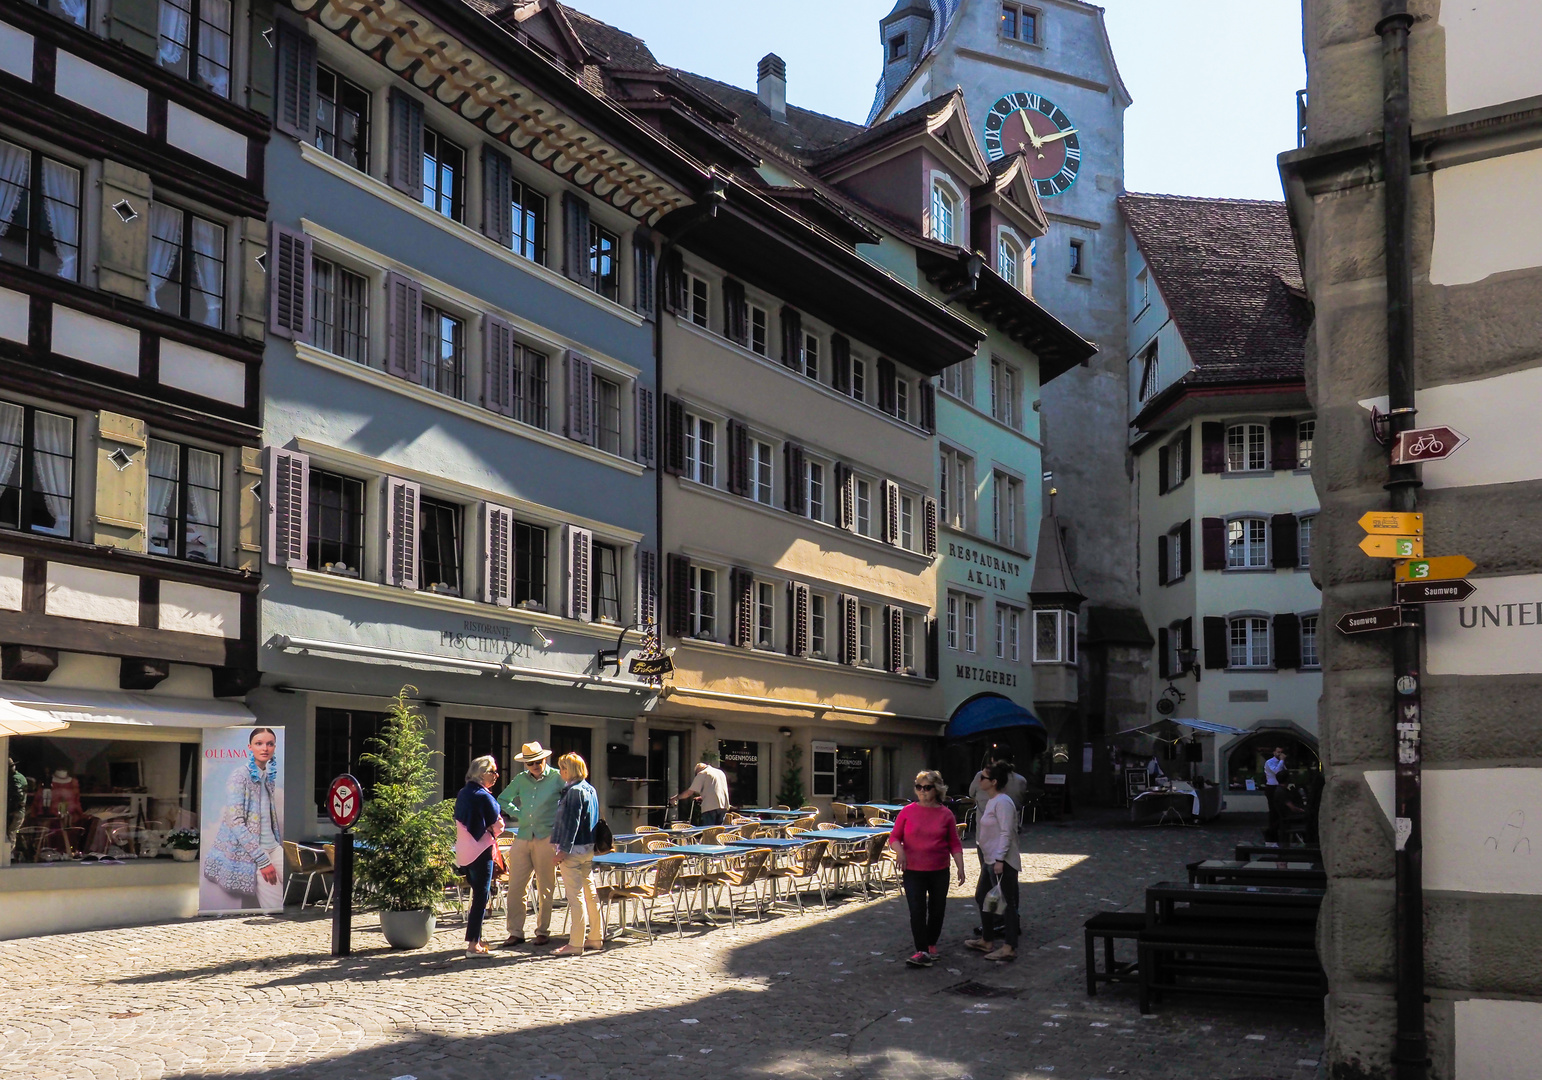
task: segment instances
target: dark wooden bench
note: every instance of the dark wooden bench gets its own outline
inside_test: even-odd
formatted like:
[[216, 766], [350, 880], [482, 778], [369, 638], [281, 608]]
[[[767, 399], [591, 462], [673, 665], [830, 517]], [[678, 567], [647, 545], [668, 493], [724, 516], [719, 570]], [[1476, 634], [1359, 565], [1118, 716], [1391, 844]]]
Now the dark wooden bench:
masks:
[[[1100, 912], [1084, 922], [1084, 936], [1087, 990], [1088, 996], [1096, 996], [1097, 982], [1130, 982], [1135, 980], [1138, 961], [1119, 962], [1115, 959], [1115, 939], [1137, 939], [1146, 926], [1147, 918], [1144, 913]], [[1101, 972], [1097, 969], [1095, 944], [1100, 938], [1104, 944], [1104, 967]]]
[[1233, 996], [1320, 998], [1326, 991], [1326, 980], [1315, 949], [1315, 923], [1324, 892], [1318, 889], [1163, 882], [1147, 889], [1147, 924], [1137, 937], [1141, 1013], [1148, 1013], [1164, 992], [1206, 993]]
[[1323, 863], [1321, 847], [1315, 846], [1272, 847], [1260, 844], [1237, 844], [1234, 851], [1234, 858], [1239, 861], [1267, 860], [1276, 861], [1308, 861], [1316, 863]]
[[1188, 864], [1190, 882], [1202, 884], [1253, 885], [1310, 888], [1318, 889], [1326, 887], [1326, 874], [1321, 865], [1305, 861], [1295, 862], [1260, 860], [1249, 862], [1229, 860], [1205, 860]]

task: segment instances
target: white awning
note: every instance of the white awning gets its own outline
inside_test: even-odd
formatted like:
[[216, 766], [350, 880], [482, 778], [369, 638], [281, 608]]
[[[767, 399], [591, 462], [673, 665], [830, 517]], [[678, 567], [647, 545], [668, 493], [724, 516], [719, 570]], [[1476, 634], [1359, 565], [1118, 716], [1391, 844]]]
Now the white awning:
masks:
[[57, 688], [44, 684], [0, 683], [0, 735], [36, 734], [63, 729], [72, 723], [114, 724], [135, 726], [220, 727], [255, 725], [256, 717], [242, 704], [217, 700], [188, 698], [135, 693]]

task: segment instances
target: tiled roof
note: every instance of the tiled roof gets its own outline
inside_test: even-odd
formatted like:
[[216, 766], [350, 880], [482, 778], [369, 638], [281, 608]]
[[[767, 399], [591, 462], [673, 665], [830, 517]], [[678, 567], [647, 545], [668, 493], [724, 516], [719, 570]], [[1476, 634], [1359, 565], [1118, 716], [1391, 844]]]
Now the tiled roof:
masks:
[[821, 160], [842, 156], [866, 146], [876, 145], [907, 130], [925, 128], [928, 120], [956, 96], [961, 96], [961, 92], [955, 89], [923, 102], [876, 125], [864, 129], [853, 125], [853, 129], [841, 143], [832, 146], [816, 156]]
[[688, 84], [738, 115], [736, 125], [740, 132], [773, 149], [779, 150], [799, 162], [806, 162], [815, 155], [864, 131], [861, 125], [791, 105], [786, 107], [787, 123], [775, 121], [760, 103], [757, 92], [684, 71], [676, 71], [677, 75]]
[[1118, 202], [1196, 366], [1181, 382], [1196, 384], [1303, 379], [1303, 352], [1310, 320], [1292, 233], [1284, 202], [1127, 193]]
[[593, 18], [570, 5], [563, 5], [563, 9], [575, 32], [586, 46], [607, 58], [606, 66], [614, 69], [651, 71], [660, 67], [644, 40], [622, 30]]

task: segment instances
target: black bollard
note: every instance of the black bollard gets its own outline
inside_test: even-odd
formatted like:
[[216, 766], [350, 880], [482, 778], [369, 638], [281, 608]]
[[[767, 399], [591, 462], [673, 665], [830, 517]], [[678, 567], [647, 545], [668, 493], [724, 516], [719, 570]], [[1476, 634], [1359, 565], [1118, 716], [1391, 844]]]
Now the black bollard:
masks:
[[353, 835], [345, 829], [337, 834], [334, 850], [333, 914], [331, 955], [335, 957], [351, 955], [351, 925], [354, 870], [354, 856]]

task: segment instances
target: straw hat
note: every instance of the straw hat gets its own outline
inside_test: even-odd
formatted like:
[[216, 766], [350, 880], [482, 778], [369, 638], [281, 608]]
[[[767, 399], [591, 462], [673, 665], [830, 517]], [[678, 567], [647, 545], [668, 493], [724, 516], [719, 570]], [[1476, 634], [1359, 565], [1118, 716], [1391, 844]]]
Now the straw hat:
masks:
[[515, 761], [524, 764], [549, 758], [553, 751], [544, 749], [538, 741], [534, 741], [523, 744], [520, 753], [515, 756]]

